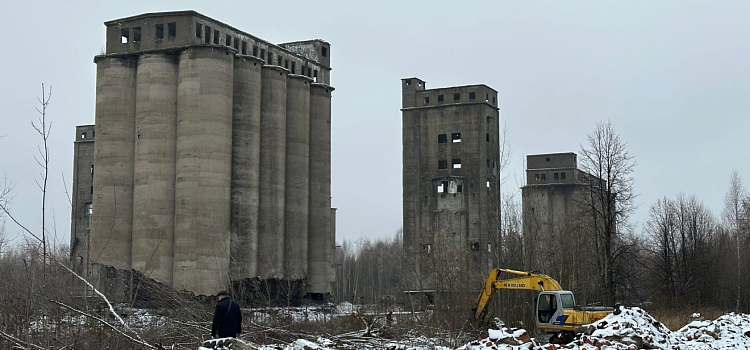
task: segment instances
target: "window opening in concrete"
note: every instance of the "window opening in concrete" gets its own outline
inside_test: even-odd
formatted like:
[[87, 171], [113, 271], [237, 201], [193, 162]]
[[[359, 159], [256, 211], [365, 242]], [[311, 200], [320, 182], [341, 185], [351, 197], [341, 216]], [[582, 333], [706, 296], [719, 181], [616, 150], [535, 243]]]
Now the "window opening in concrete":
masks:
[[469, 95], [469, 99], [471, 100], [475, 100], [476, 98], [476, 93], [474, 92], [470, 92]]
[[91, 203], [86, 203], [87, 209], [89, 215], [93, 214], [93, 208]]
[[203, 31], [202, 24], [200, 23], [196, 23], [196, 37], [201, 38], [202, 36]]
[[554, 178], [555, 180], [559, 180], [559, 173], [554, 173]]
[[327, 47], [322, 47], [321, 49], [321, 53], [323, 57], [327, 57], [327, 49], [328, 51]]
[[458, 184], [460, 185], [457, 185], [457, 192], [460, 193], [462, 192], [462, 185]]
[[90, 172], [93, 177], [94, 171], [94, 165], [92, 165], [94, 164], [90, 165]]
[[272, 52], [269, 51], [268, 54], [268, 58], [267, 62], [270, 64], [272, 64], [273, 60], [272, 59], [273, 55]]
[[539, 181], [540, 179], [540, 174], [535, 174], [535, 181]]
[[86, 132], [82, 132], [81, 135], [81, 139], [85, 139], [87, 135], [87, 134]]
[[277, 65], [280, 66], [282, 65], [282, 62], [283, 60], [281, 56], [277, 56]]
[[219, 30], [214, 30], [214, 33], [213, 42], [215, 45], [219, 45], [220, 38], [220, 34]]
[[225, 46], [231, 46], [232, 42], [232, 37], [228, 34], [226, 34], [225, 37]]
[[141, 40], [141, 27], [134, 27], [133, 30], [133, 42], [140, 42]]
[[493, 95], [492, 102], [494, 104], [496, 104], [496, 99]]
[[460, 169], [461, 167], [461, 159], [459, 158], [455, 158], [457, 159], [452, 159], [452, 168], [455, 169]]
[[454, 101], [459, 101], [460, 99], [460, 93], [454, 93], [453, 95]]
[[486, 186], [489, 190], [490, 186], [490, 182], [489, 178], [486, 182]]
[[472, 242], [471, 249], [473, 251], [479, 251], [480, 249], [480, 243], [478, 242], [474, 242], [473, 244]]
[[447, 143], [447, 134], [439, 134], [438, 137], [438, 143]]
[[90, 194], [93, 194], [93, 186], [91, 186], [90, 189]]
[[437, 186], [437, 193], [444, 193], [445, 186], [442, 183]]
[[211, 29], [209, 26], [205, 26], [205, 32], [204, 43], [209, 44], [210, 44], [211, 40]]
[[429, 253], [427, 254], [431, 253], [431, 245], [429, 244], [425, 244], [427, 245], [423, 245], [423, 249], [424, 253]]
[[490, 168], [490, 161], [488, 158], [486, 161], [486, 167], [489, 168]]
[[258, 55], [258, 46], [253, 46], [253, 56], [257, 57]]
[[490, 134], [488, 133], [486, 133], [486, 142], [490, 142]]
[[243, 55], [246, 55], [247, 53], [247, 42], [243, 41], [242, 42], [242, 49], [241, 51]]
[[487, 245], [487, 252], [492, 252], [492, 245], [493, 244], [489, 243]]
[[164, 25], [162, 24], [156, 24], [155, 27], [155, 38], [158, 39], [163, 39], [164, 35]]
[[540, 173], [540, 177], [541, 181], [546, 181], [546, 174], [542, 173], [541, 175]]
[[459, 133], [452, 133], [452, 142], [455, 143], [460, 143], [461, 141], [461, 134]]
[[295, 65], [296, 62], [292, 61], [291, 69], [292, 73], [292, 74], [296, 74], [296, 70]]
[[96, 137], [95, 136], [95, 131], [92, 131], [92, 138]]
[[546, 157], [546, 161], [549, 162], [551, 160], [550, 157]]
[[424, 97], [423, 100], [425, 102], [422, 102], [426, 105], [429, 104], [429, 97]]
[[443, 102], [444, 100], [444, 99], [443, 95], [438, 95], [438, 102]]
[[318, 80], [318, 70], [314, 70], [313, 73], [313, 78], [316, 83]]
[[438, 163], [438, 169], [447, 169], [447, 160], [439, 160]]
[[491, 123], [493, 119], [491, 116], [487, 116], [487, 123]]
[[289, 69], [289, 60], [287, 59], [285, 59], [284, 67], [287, 69]]
[[488, 102], [489, 100], [489, 94], [486, 94], [486, 97], [485, 102]]
[[492, 166], [493, 170], [496, 166], [496, 163], [493, 159]]
[[125, 44], [129, 42], [130, 35], [129, 30], [129, 28], [125, 28], [121, 29], [121, 43]]
[[265, 49], [261, 49], [260, 52], [260, 57], [261, 59], [265, 59], [266, 58], [266, 54]]
[[301, 75], [305, 75], [306, 73], [306, 68], [307, 67], [303, 66], [301, 68]]
[[561, 172], [560, 174], [560, 178], [564, 180], [565, 178], [566, 180], [566, 174], [565, 172]]
[[411, 82], [410, 78], [409, 80], [408, 78], [406, 81], [405, 79], [405, 84], [406, 86], [410, 86]]
[[531, 209], [531, 213], [534, 214], [535, 213], [535, 209], [533, 206]]
[[168, 28], [168, 38], [172, 38], [176, 37], [176, 22], [171, 22], [167, 24]]

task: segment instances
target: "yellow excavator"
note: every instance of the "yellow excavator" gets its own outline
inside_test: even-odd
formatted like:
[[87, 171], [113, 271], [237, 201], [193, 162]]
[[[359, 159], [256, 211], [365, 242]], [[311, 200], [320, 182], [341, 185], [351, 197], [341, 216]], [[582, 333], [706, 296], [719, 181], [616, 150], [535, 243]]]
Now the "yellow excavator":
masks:
[[[587, 325], [605, 317], [612, 313], [619, 314], [619, 308], [595, 306], [576, 306], [573, 292], [563, 290], [560, 284], [554, 279], [544, 274], [497, 268], [490, 272], [486, 281], [484, 287], [477, 300], [474, 316], [477, 321], [486, 323], [488, 318], [487, 307], [496, 290], [500, 289], [523, 290], [534, 290], [540, 292], [536, 299], [535, 312], [535, 319], [537, 328], [551, 335], [550, 342], [557, 343], [567, 343], [574, 340], [575, 333], [585, 332]], [[503, 279], [498, 277], [503, 272], [515, 276]]]

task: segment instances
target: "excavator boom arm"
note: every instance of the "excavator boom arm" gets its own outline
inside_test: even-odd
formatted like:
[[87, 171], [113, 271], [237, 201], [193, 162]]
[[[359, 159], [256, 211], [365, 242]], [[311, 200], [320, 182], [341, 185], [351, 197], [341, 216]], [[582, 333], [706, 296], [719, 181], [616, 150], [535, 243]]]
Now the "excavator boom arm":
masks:
[[[549, 276], [542, 274], [506, 269], [495, 268], [490, 272], [483, 288], [476, 302], [475, 319], [479, 320], [493, 296], [496, 289], [534, 290], [536, 291], [563, 290], [558, 282]], [[499, 273], [504, 273], [521, 276], [507, 279], [498, 279]]]

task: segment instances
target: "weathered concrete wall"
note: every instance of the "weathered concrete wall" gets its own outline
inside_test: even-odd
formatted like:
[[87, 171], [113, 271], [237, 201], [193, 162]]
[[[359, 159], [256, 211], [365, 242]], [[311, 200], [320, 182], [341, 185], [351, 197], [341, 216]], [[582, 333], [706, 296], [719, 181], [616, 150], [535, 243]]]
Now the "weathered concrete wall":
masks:
[[324, 294], [331, 292], [331, 266], [333, 258], [330, 236], [332, 232], [331, 223], [331, 95], [333, 88], [327, 85], [313, 83], [311, 87], [310, 99], [309, 182], [309, 223], [308, 273], [309, 293]]
[[260, 136], [261, 102], [261, 71], [262, 61], [252, 56], [236, 56], [234, 66], [234, 87], [232, 141], [232, 182], [231, 205], [231, 280], [238, 280], [257, 277], [259, 188]]
[[90, 255], [91, 223], [93, 188], [95, 137], [95, 130], [94, 125], [76, 126], [76, 135], [74, 143], [73, 185], [71, 189], [71, 200], [72, 204], [70, 254], [71, 263], [76, 272], [84, 276], [88, 276], [88, 266]]
[[285, 269], [285, 278], [289, 280], [298, 280], [306, 277], [308, 268], [308, 232], [309, 166], [310, 117], [310, 85], [312, 79], [299, 75], [289, 75], [287, 81], [286, 131], [285, 182]]
[[178, 112], [176, 143], [175, 223], [174, 258], [174, 284], [176, 288], [184, 288], [206, 295], [213, 294], [227, 285], [229, 270], [229, 238], [232, 134], [233, 70], [234, 55], [225, 49], [210, 47], [193, 47], [182, 52], [179, 59]]
[[138, 60], [136, 94], [136, 127], [133, 208], [133, 235], [132, 268], [137, 270], [168, 285], [172, 285], [174, 246], [175, 151], [177, 107], [178, 58], [170, 53], [153, 53], [141, 55]]
[[129, 57], [101, 57], [97, 59], [96, 120], [97, 141], [95, 145], [94, 161], [96, 169], [93, 181], [93, 209], [95, 213], [92, 219], [91, 262], [104, 264], [120, 269], [131, 269], [133, 177], [133, 164], [135, 128], [135, 100], [136, 60]]
[[287, 70], [277, 66], [266, 66], [262, 67], [261, 87], [261, 135], [260, 158], [260, 183], [258, 229], [259, 236], [258, 247], [258, 275], [264, 279], [280, 279], [284, 277], [284, 250], [285, 178], [286, 130]]

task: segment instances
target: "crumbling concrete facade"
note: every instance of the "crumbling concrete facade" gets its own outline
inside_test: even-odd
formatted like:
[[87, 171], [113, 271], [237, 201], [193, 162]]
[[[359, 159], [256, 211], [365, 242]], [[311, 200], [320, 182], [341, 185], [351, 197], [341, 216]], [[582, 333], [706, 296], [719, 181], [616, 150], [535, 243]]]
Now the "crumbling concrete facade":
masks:
[[74, 144], [74, 153], [73, 184], [71, 198], [72, 209], [71, 224], [70, 260], [75, 271], [82, 276], [90, 276], [88, 265], [90, 250], [90, 242], [93, 189], [94, 165], [94, 140], [95, 136], [94, 125], [76, 126], [76, 134]]
[[474, 85], [426, 90], [424, 81], [417, 78], [402, 79], [403, 203], [403, 243], [407, 258], [407, 289], [435, 289], [436, 277], [444, 272], [436, 270], [441, 263], [448, 263], [452, 270], [459, 269], [482, 276], [497, 264], [500, 244], [499, 205], [500, 201], [499, 152], [499, 111], [497, 105], [497, 91], [485, 85]]
[[[334, 236], [330, 195], [330, 124], [331, 120], [330, 45], [321, 39], [275, 45], [191, 10], [140, 15], [106, 22], [106, 54], [97, 56], [96, 123], [97, 138], [93, 154], [92, 213], [90, 238], [75, 228], [71, 240], [88, 241], [90, 248], [88, 263], [123, 270], [133, 269], [173, 287], [209, 296], [232, 283], [249, 279], [296, 281], [306, 285], [306, 293], [325, 296], [331, 291]], [[76, 157], [76, 170], [89, 158]]]

